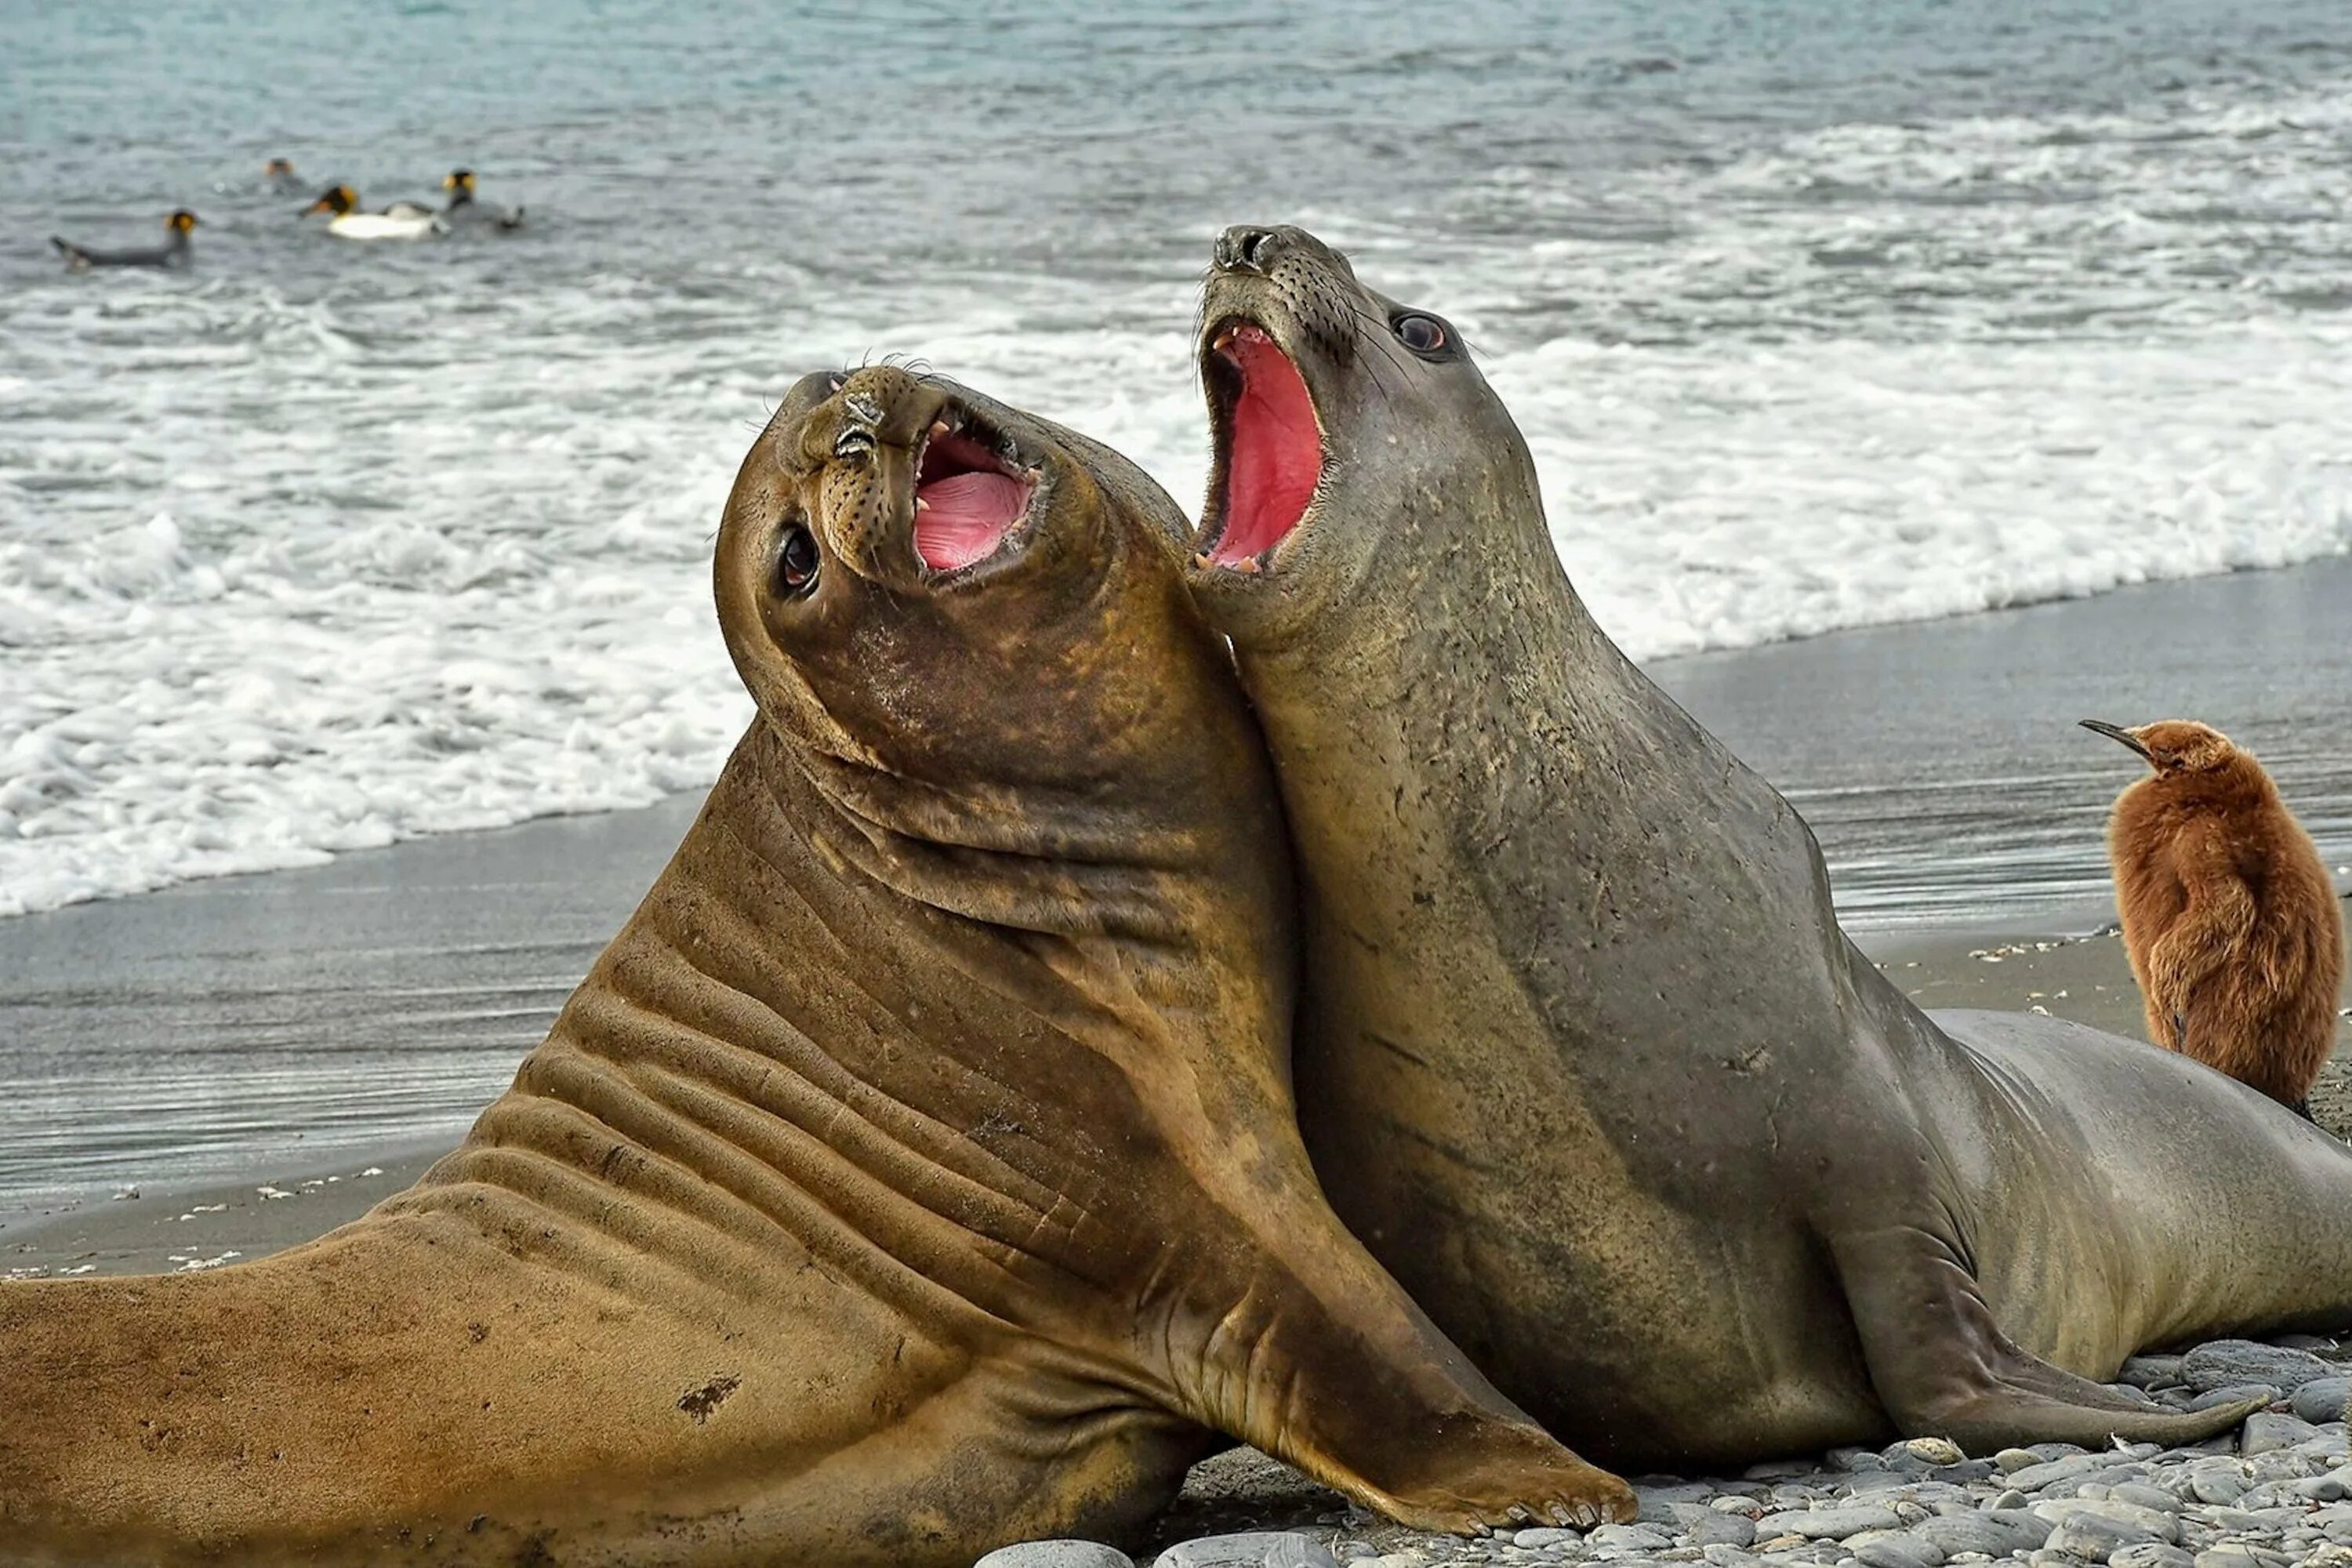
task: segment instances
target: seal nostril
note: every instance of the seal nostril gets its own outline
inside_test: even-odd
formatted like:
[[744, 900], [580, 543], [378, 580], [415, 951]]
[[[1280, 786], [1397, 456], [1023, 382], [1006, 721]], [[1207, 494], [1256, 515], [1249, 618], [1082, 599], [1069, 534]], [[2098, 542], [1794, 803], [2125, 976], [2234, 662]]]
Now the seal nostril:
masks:
[[1226, 270], [1266, 271], [1280, 251], [1279, 237], [1270, 229], [1244, 226], [1228, 228], [1218, 237], [1214, 255], [1217, 267]]

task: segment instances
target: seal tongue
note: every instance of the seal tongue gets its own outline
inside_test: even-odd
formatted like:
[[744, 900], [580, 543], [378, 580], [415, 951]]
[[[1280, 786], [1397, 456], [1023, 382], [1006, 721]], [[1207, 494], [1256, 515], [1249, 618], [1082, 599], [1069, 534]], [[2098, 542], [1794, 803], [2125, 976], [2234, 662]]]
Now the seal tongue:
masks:
[[1272, 547], [1297, 523], [1313, 496], [1322, 468], [1321, 442], [1310, 396], [1297, 368], [1261, 328], [1243, 325], [1218, 347], [1240, 373], [1242, 385], [1229, 419], [1224, 526], [1211, 555], [1219, 564], [1233, 564], [1255, 558]]
[[1032, 486], [1003, 471], [992, 453], [969, 439], [953, 435], [935, 437], [926, 448], [922, 472], [916, 492], [919, 503], [913, 531], [915, 550], [929, 569], [947, 570], [966, 566], [992, 553], [1027, 508]]

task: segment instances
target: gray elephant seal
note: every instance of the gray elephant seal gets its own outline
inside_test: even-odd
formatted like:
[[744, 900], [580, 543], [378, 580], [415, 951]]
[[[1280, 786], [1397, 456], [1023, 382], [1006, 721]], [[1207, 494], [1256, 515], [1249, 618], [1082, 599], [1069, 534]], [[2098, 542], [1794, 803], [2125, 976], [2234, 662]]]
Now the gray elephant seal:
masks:
[[722, 631], [760, 711], [675, 858], [500, 1099], [418, 1186], [310, 1247], [212, 1274], [0, 1287], [0, 1555], [10, 1562], [807, 1564], [955, 1568], [1013, 1539], [1122, 1533], [1166, 1503], [1216, 1430], [1263, 1447], [1399, 1521], [1444, 1531], [1626, 1510], [1630, 1495], [1539, 1433], [1434, 1331], [1327, 1208], [1297, 1132], [1285, 1058], [1296, 953], [1278, 808], [1259, 742], [1223, 653], [1181, 588], [1182, 514], [1129, 463], [1082, 437], [956, 387], [876, 368], [797, 386], [743, 465], [719, 534], [715, 577]]
[[2214, 1334], [2352, 1323], [2352, 1152], [2238, 1084], [2140, 1046], [2043, 1018], [1919, 1013], [1849, 946], [1836, 924], [1819, 850], [1799, 816], [1630, 665], [1586, 615], [1548, 538], [1528, 450], [1447, 322], [1362, 288], [1342, 258], [1296, 228], [1228, 231], [1205, 290], [1200, 349], [1217, 454], [1192, 583], [1213, 623], [1230, 634], [1269, 741], [1301, 861], [1307, 960], [1295, 1072], [1310, 1152], [1340, 1214], [1496, 1383], [1583, 1453], [1622, 1468], [1727, 1464], [1900, 1435], [1946, 1434], [1974, 1451], [2035, 1440], [2196, 1440], [2236, 1424], [2253, 1405], [2169, 1415], [2098, 1385], [2136, 1348]]

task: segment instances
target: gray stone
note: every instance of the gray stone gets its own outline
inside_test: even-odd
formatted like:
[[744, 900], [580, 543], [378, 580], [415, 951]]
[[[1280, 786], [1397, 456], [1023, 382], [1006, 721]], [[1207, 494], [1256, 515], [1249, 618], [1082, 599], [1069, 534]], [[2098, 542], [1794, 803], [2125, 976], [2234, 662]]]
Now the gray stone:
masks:
[[2109, 1489], [2109, 1496], [2115, 1500], [2168, 1513], [2177, 1513], [2183, 1506], [2182, 1500], [2171, 1492], [2145, 1481], [2135, 1480], [2116, 1484]]
[[2158, 1354], [2128, 1357], [2116, 1373], [2115, 1381], [2146, 1390], [2181, 1383], [2182, 1356]]
[[2244, 1426], [2241, 1451], [2250, 1456], [2293, 1448], [2316, 1435], [2315, 1426], [2297, 1416], [2265, 1411], [2252, 1415]]
[[2290, 1393], [2313, 1380], [2328, 1376], [2336, 1370], [2311, 1352], [2242, 1340], [2221, 1340], [2198, 1346], [2182, 1356], [2179, 1372], [2182, 1383], [2202, 1394], [2242, 1384], [2264, 1384]]
[[1717, 1544], [1706, 1547], [1703, 1553], [1704, 1560], [1713, 1568], [1752, 1568], [1762, 1560], [1733, 1546]]
[[1573, 1530], [1545, 1527], [1519, 1530], [1511, 1537], [1513, 1545], [1530, 1550], [1572, 1546], [1581, 1543], [1582, 1536]]
[[1337, 1560], [1328, 1549], [1307, 1534], [1293, 1531], [1258, 1531], [1208, 1537], [1171, 1546], [1155, 1559], [1153, 1568], [1338, 1568]]
[[2249, 1489], [2250, 1481], [2233, 1462], [2212, 1463], [2209, 1462], [2193, 1463], [2185, 1473], [2189, 1493], [2200, 1502], [2219, 1506], [2232, 1504]]
[[1848, 1551], [1866, 1568], [1942, 1568], [1948, 1553], [1933, 1543], [1907, 1532], [1892, 1532], [1851, 1540], [1845, 1543]]
[[1678, 1522], [1675, 1505], [1704, 1502], [1713, 1489], [1704, 1483], [1688, 1482], [1643, 1481], [1633, 1486], [1639, 1508], [1638, 1522], [1673, 1526]]
[[2126, 1547], [2146, 1547], [2149, 1544], [2165, 1544], [2146, 1531], [2137, 1531], [2120, 1519], [2105, 1519], [2099, 1514], [2076, 1514], [2054, 1530], [2042, 1548], [2046, 1552], [2061, 1552], [2067, 1556], [2077, 1556], [2087, 1563], [2103, 1563]]
[[2023, 1510], [2029, 1501], [2026, 1494], [2013, 1488], [2000, 1491], [1985, 1504], [1987, 1508], [2000, 1510]]
[[1674, 1544], [1670, 1536], [1654, 1525], [1640, 1523], [1629, 1525], [1612, 1523], [1595, 1527], [1585, 1539], [1588, 1548], [1596, 1552], [1653, 1552], [1665, 1550]]
[[2118, 1550], [2132, 1544], [2161, 1543], [2158, 1535], [2127, 1521], [2084, 1510], [2072, 1513], [2057, 1524], [2043, 1548], [2092, 1563], [2105, 1563]]
[[2022, 1493], [2040, 1491], [2056, 1483], [2079, 1478], [2103, 1468], [2103, 1456], [2079, 1454], [2011, 1471], [2005, 1478], [2009, 1487]]
[[2049, 1522], [2020, 1510], [1987, 1510], [1936, 1516], [1914, 1526], [1909, 1533], [1937, 1547], [1949, 1555], [1974, 1552], [1996, 1558], [2041, 1548], [2053, 1528]]
[[2257, 1401], [2274, 1403], [2284, 1397], [2283, 1391], [2273, 1384], [2238, 1383], [2198, 1394], [2189, 1401], [2186, 1409], [2199, 1411], [2226, 1405]]
[[1814, 1473], [1814, 1467], [1808, 1462], [1796, 1460], [1774, 1460], [1759, 1462], [1748, 1467], [1742, 1472], [1744, 1479], [1770, 1482]]
[[1771, 1513], [1756, 1521], [1757, 1537], [1766, 1539], [1792, 1533], [1808, 1539], [1838, 1541], [1865, 1531], [1900, 1529], [1903, 1521], [1890, 1509], [1872, 1504]]
[[2284, 1552], [2263, 1549], [2242, 1542], [2224, 1542], [2199, 1552], [2194, 1559], [2194, 1568], [2287, 1568], [2291, 1559]]
[[2043, 1462], [2041, 1457], [2029, 1449], [2012, 1447], [1999, 1451], [1992, 1458], [1997, 1468], [2004, 1473], [2011, 1473]]
[[1991, 1458], [1963, 1459], [1959, 1464], [1938, 1467], [1928, 1473], [1933, 1479], [1953, 1484], [1965, 1484], [1991, 1478], [1999, 1472], [1997, 1467]]
[[1049, 1540], [1025, 1542], [1001, 1548], [982, 1557], [973, 1568], [1135, 1568], [1128, 1554], [1103, 1544], [1074, 1540]]
[[1693, 1544], [1703, 1547], [1717, 1544], [1725, 1544], [1743, 1548], [1752, 1545], [1758, 1535], [1756, 1523], [1743, 1515], [1707, 1509], [1702, 1510], [1703, 1517], [1692, 1518], [1684, 1528]]
[[2118, 1522], [2169, 1543], [2177, 1543], [2179, 1538], [2179, 1520], [2172, 1513], [2112, 1499], [2097, 1500], [2076, 1499], [2039, 1504], [2032, 1510], [2035, 1515], [2058, 1525], [2088, 1514]]
[[2117, 1550], [2109, 1559], [2109, 1568], [2193, 1568], [2193, 1557], [2179, 1547], [2158, 1542], [2128, 1544]]
[[2293, 1392], [2293, 1405], [2296, 1415], [2315, 1425], [2345, 1420], [2347, 1396], [2352, 1396], [2352, 1376], [2334, 1374], [2305, 1382]]

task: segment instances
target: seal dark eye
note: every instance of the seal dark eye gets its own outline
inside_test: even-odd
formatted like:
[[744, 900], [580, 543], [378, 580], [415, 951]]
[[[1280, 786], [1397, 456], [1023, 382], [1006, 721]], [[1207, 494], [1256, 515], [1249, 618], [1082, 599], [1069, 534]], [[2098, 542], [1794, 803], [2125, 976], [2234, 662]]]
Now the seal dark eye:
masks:
[[1393, 332], [1406, 347], [1421, 353], [1433, 353], [1442, 351], [1447, 344], [1448, 335], [1443, 324], [1427, 315], [1405, 314], [1397, 318], [1392, 324]]
[[794, 523], [783, 534], [779, 553], [778, 578], [784, 594], [795, 597], [803, 596], [814, 589], [819, 574], [821, 557], [814, 537], [806, 527]]

